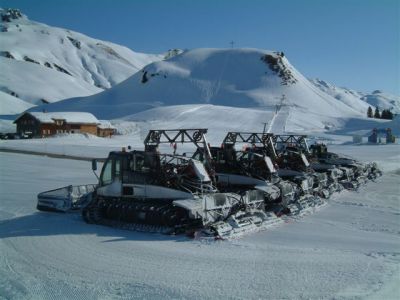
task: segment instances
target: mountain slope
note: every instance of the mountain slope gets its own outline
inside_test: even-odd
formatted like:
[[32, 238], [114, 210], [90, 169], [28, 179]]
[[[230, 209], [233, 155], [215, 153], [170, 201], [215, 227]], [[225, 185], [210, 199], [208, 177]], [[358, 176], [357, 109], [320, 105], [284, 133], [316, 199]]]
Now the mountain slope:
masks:
[[45, 107], [50, 110], [90, 111], [100, 118], [116, 118], [139, 112], [154, 107], [185, 104], [209, 104], [240, 107], [263, 107], [274, 111], [277, 104], [281, 104], [331, 117], [348, 116], [362, 116], [361, 112], [353, 108], [366, 102], [358, 99], [350, 106], [321, 91], [294, 68], [282, 53], [255, 49], [194, 49], [183, 53], [165, 61], [158, 61], [146, 66], [141, 72], [135, 74], [115, 87], [90, 97], [68, 99]]
[[67, 98], [90, 95], [111, 87], [124, 80], [151, 62], [163, 59], [163, 55], [136, 53], [125, 47], [91, 38], [82, 34], [61, 28], [56, 28], [32, 21], [17, 10], [8, 10], [0, 9], [0, 13], [2, 20], [0, 27], [0, 70], [0, 91], [20, 98], [33, 104], [41, 104], [43, 100], [47, 102], [52, 102]]
[[318, 79], [310, 80], [313, 84], [324, 92], [341, 102], [364, 114], [367, 110], [369, 105], [363, 101], [359, 101], [363, 95], [356, 91], [348, 89], [335, 86], [323, 80]]
[[0, 108], [0, 115], [12, 115], [28, 109], [33, 106], [32, 104], [22, 100], [16, 97], [0, 91], [0, 99], [1, 103]]
[[[383, 109], [390, 109], [394, 113], [400, 113], [400, 97], [378, 90], [376, 90], [371, 93], [365, 93], [359, 92], [346, 88], [334, 86], [334, 85], [323, 80], [317, 79], [310, 80], [313, 84], [324, 92], [330, 95], [340, 101], [350, 106], [364, 114], [365, 114], [369, 106], [378, 107], [382, 110]], [[357, 101], [362, 100], [363, 102]]]

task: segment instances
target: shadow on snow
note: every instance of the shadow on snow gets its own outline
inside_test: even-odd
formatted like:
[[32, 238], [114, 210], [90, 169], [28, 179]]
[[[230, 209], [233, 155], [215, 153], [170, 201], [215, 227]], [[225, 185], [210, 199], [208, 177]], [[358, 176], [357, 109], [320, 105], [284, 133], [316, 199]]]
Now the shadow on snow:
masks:
[[36, 212], [32, 214], [0, 221], [0, 239], [15, 237], [33, 237], [63, 235], [96, 235], [100, 237], [109, 237], [110, 239], [101, 242], [115, 242], [128, 240], [149, 241], [163, 241], [188, 242], [193, 240], [185, 235], [170, 235], [158, 233], [142, 232], [91, 224], [85, 223], [79, 212], [68, 213]]

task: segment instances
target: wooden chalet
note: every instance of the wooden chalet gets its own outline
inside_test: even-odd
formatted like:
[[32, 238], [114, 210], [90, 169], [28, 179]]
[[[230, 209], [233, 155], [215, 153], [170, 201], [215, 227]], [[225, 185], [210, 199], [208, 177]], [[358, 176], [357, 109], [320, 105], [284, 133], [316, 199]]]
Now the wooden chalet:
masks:
[[17, 133], [21, 135], [29, 135], [33, 137], [45, 137], [63, 133], [87, 133], [97, 135], [98, 133], [98, 127], [99, 122], [93, 114], [84, 112], [25, 112], [14, 121], [17, 127]]

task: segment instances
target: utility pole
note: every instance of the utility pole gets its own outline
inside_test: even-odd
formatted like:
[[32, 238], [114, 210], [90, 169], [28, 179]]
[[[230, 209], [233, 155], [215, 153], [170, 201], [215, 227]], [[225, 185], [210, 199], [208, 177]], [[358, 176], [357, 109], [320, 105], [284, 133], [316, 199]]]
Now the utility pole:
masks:
[[283, 106], [285, 105], [285, 101], [286, 97], [285, 94], [282, 94], [281, 98], [275, 97], [276, 99], [280, 99], [280, 100], [279, 104], [276, 104], [276, 108], [275, 113], [276, 114], [279, 112], [282, 107]]
[[268, 122], [264, 122], [261, 124], [264, 124], [263, 132], [263, 136], [264, 135], [266, 131], [266, 127], [268, 124]]
[[284, 103], [286, 98], [285, 94], [282, 94], [281, 101], [281, 105], [280, 103], [281, 107], [285, 104]]

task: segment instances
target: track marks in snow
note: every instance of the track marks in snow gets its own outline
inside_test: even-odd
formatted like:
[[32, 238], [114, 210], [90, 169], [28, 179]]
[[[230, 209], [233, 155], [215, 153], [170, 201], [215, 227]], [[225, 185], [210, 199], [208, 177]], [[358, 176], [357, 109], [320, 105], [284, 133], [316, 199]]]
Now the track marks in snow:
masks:
[[275, 134], [281, 134], [286, 132], [286, 125], [289, 118], [290, 112], [290, 107], [285, 105], [280, 107], [277, 113], [275, 113], [270, 123], [269, 127], [268, 132], [271, 132]]

